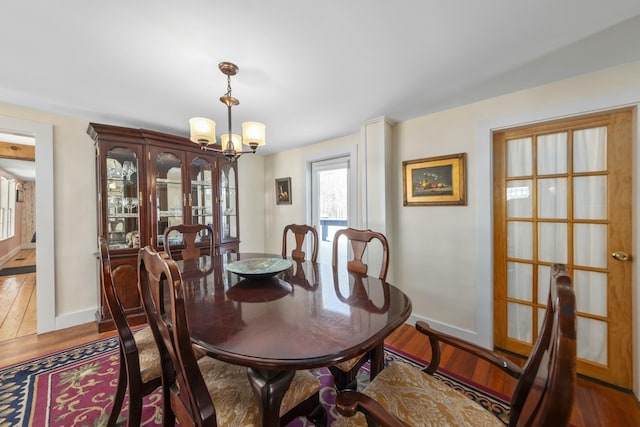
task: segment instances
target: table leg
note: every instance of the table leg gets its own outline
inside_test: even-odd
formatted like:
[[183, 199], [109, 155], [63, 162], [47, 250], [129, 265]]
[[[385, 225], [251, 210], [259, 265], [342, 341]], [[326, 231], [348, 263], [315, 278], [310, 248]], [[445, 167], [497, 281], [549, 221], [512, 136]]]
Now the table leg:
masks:
[[373, 380], [378, 373], [381, 372], [384, 367], [384, 341], [382, 341], [370, 351], [370, 363], [371, 361], [370, 370], [370, 380]]
[[280, 423], [280, 408], [283, 397], [290, 385], [295, 375], [295, 371], [277, 371], [248, 368], [248, 378], [255, 394], [259, 399], [262, 418], [264, 427], [279, 427]]

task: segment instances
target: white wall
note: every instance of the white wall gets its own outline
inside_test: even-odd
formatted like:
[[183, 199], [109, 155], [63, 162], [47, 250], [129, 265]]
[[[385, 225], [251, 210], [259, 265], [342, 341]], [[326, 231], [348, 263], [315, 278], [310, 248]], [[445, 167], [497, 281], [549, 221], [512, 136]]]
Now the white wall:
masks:
[[[427, 319], [442, 329], [486, 343], [491, 316], [491, 191], [489, 142], [491, 129], [592, 111], [640, 101], [640, 61], [491, 99], [396, 124], [392, 131], [390, 200], [392, 205], [387, 223], [392, 244], [390, 281], [404, 289], [412, 299], [414, 317]], [[48, 123], [53, 125], [55, 217], [55, 310], [58, 328], [93, 320], [98, 298], [97, 274], [94, 254], [96, 250], [96, 207], [94, 146], [86, 131], [88, 123], [83, 120], [4, 105], [0, 105], [0, 115]], [[286, 224], [307, 222], [306, 162], [359, 149], [361, 123], [355, 123], [353, 134], [265, 157], [246, 155], [241, 158], [239, 180], [241, 249], [279, 253], [282, 229]], [[458, 152], [468, 152], [468, 207], [402, 207], [401, 161]], [[288, 176], [292, 178], [292, 205], [276, 205], [274, 179]], [[634, 314], [637, 318], [638, 293], [634, 282]], [[636, 225], [635, 254], [639, 253]], [[635, 342], [639, 332], [635, 327]]]
[[[361, 136], [357, 133], [352, 135], [318, 143], [265, 157], [264, 168], [265, 187], [264, 192], [264, 206], [265, 212], [264, 233], [265, 251], [269, 253], [281, 253], [282, 247], [282, 231], [287, 224], [301, 224], [308, 223], [307, 212], [307, 207], [310, 203], [310, 196], [308, 192], [308, 166], [309, 162], [352, 153], [359, 143]], [[291, 205], [276, 205], [275, 178], [291, 177]]]
[[[389, 186], [391, 207], [387, 224], [391, 245], [391, 266], [389, 281], [400, 287], [411, 297], [413, 304], [413, 319], [427, 319], [437, 328], [488, 346], [492, 345], [492, 304], [491, 155], [490, 150], [491, 130], [528, 123], [640, 103], [640, 61], [565, 80], [428, 115], [396, 124], [392, 129], [391, 181]], [[402, 192], [402, 161], [450, 154], [467, 152], [467, 178], [468, 206], [403, 207]], [[275, 177], [294, 175], [294, 180], [302, 179], [303, 160], [333, 150], [338, 140], [331, 140], [268, 157], [265, 161], [267, 183]], [[304, 205], [296, 204], [286, 210], [272, 203], [266, 205], [265, 241], [268, 248], [275, 249], [279, 241], [274, 238], [286, 223], [304, 219]], [[634, 280], [634, 319], [637, 319], [638, 296], [637, 285]], [[638, 253], [638, 228], [636, 223], [635, 253]], [[638, 342], [639, 327], [634, 327], [634, 342]], [[344, 138], [358, 143], [355, 134]], [[638, 180], [636, 152], [634, 179]], [[354, 123], [354, 133], [360, 124]], [[638, 362], [638, 351], [633, 359]]]
[[472, 334], [486, 334], [477, 340], [488, 346], [486, 324], [478, 325], [479, 318], [487, 314], [492, 318], [491, 229], [491, 160], [490, 151], [491, 129], [501, 128], [615, 107], [632, 102], [640, 102], [640, 98], [636, 95], [640, 89], [640, 61], [631, 64], [570, 79], [464, 106], [400, 123], [394, 127], [394, 140], [398, 158], [394, 160], [396, 182], [391, 187], [401, 188], [401, 161], [460, 152], [468, 152], [467, 182], [468, 194], [468, 207], [402, 207], [402, 196], [400, 192], [396, 195], [394, 222], [395, 241], [403, 243], [393, 251], [392, 262], [396, 263], [395, 279], [412, 297], [415, 316], [427, 318]]
[[[33, 132], [36, 136], [36, 155], [37, 181], [36, 194], [38, 250], [37, 256], [38, 270], [37, 276], [38, 288], [38, 332], [55, 329], [94, 320], [97, 301], [96, 262], [93, 254], [96, 250], [96, 229], [95, 154], [92, 141], [86, 133], [87, 122], [72, 118], [4, 105], [0, 105], [0, 115], [5, 127], [15, 130], [21, 128], [31, 134], [29, 123], [33, 123]], [[55, 253], [55, 267], [48, 268], [43, 257], [53, 257], [52, 253], [43, 253], [42, 249]], [[50, 243], [45, 228], [54, 233]], [[43, 164], [44, 157], [52, 164]], [[39, 126], [49, 131], [38, 131]], [[49, 215], [49, 205], [54, 207]], [[42, 286], [46, 286], [46, 292], [42, 292]], [[43, 330], [43, 322], [48, 323]], [[53, 150], [52, 156], [47, 150]]]
[[264, 229], [265, 205], [262, 191], [265, 187], [264, 157], [252, 154], [245, 154], [238, 161], [238, 171], [240, 230], [240, 252], [264, 252], [264, 240], [265, 236]]

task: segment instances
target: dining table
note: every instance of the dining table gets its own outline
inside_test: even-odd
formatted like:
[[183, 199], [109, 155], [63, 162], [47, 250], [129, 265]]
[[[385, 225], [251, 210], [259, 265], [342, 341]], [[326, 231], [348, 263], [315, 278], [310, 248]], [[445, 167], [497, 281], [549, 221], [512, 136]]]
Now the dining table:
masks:
[[246, 366], [248, 370], [248, 379], [258, 399], [264, 426], [279, 426], [280, 404], [297, 370], [326, 367], [367, 353], [371, 355], [371, 376], [375, 376], [384, 367], [384, 338], [406, 321], [411, 313], [411, 301], [400, 289], [379, 278], [350, 272], [345, 268], [308, 261], [299, 261], [279, 255], [263, 253], [229, 253], [223, 255], [203, 256], [195, 260], [178, 261], [185, 290], [185, 309], [191, 341], [209, 356], [229, 363]]

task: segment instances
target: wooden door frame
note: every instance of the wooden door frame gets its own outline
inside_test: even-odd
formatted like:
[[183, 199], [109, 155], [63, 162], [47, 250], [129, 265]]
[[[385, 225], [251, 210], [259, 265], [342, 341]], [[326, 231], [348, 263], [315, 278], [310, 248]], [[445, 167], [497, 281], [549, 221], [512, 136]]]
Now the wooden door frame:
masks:
[[[578, 309], [579, 323], [593, 317], [598, 324], [606, 326], [605, 362], [578, 358], [578, 373], [628, 389], [632, 386], [632, 366], [631, 329], [633, 322], [631, 314], [631, 262], [618, 262], [608, 258], [614, 249], [631, 250], [632, 216], [633, 204], [631, 186], [632, 117], [634, 113], [632, 107], [605, 111], [497, 131], [493, 133], [494, 167], [494, 283], [494, 346], [527, 356], [532, 350], [532, 344], [509, 336], [508, 327], [510, 323], [507, 308], [512, 301], [523, 307], [530, 307], [531, 340], [535, 342], [537, 335], [536, 326], [540, 323], [539, 310], [545, 305], [538, 297], [539, 276], [538, 266], [548, 265], [537, 252], [540, 245], [538, 225], [546, 223], [561, 224], [567, 222], [565, 241], [566, 250], [564, 262], [572, 275], [577, 271], [604, 270], [607, 276], [606, 297], [606, 312], [600, 315], [587, 309]], [[607, 207], [604, 218], [576, 218], [573, 212], [574, 189], [575, 181], [580, 176], [605, 177], [607, 189], [605, 193]], [[575, 133], [580, 129], [606, 128], [606, 169], [574, 171]], [[575, 230], [582, 223], [604, 226], [608, 235], [601, 249], [607, 258], [606, 265], [582, 264], [576, 259]], [[550, 173], [537, 171], [540, 161], [536, 159], [536, 141], [541, 137], [561, 134], [566, 136], [565, 169]], [[566, 216], [559, 217], [540, 215], [538, 208], [540, 199], [538, 183], [556, 178], [566, 181]], [[507, 213], [505, 191], [511, 179], [531, 182], [531, 212], [523, 218], [513, 218]], [[508, 141], [524, 138], [530, 140], [531, 171], [521, 174], [526, 176], [510, 178], [508, 172]], [[531, 253], [523, 259], [507, 254], [508, 233], [505, 226], [511, 222], [531, 225]], [[509, 262], [532, 268], [532, 295], [528, 298], [509, 295], [507, 274]]]
[[[640, 121], [640, 87], [631, 90], [584, 99], [560, 105], [549, 106], [545, 108], [489, 118], [479, 123], [476, 128], [477, 149], [475, 154], [477, 166], [475, 192], [476, 219], [476, 241], [477, 263], [476, 275], [477, 291], [476, 321], [477, 325], [476, 343], [489, 348], [493, 348], [493, 222], [492, 202], [486, 203], [492, 200], [492, 139], [494, 131], [520, 126], [627, 107], [636, 107], [634, 116], [633, 153], [633, 197], [637, 202], [640, 198], [640, 175], [637, 171], [640, 166], [640, 133], [637, 128]], [[637, 262], [632, 265], [633, 324], [632, 339], [634, 373], [633, 390], [636, 396], [640, 395], [640, 313], [640, 291], [638, 287], [639, 267]], [[640, 233], [638, 227], [640, 223], [640, 209], [635, 209], [632, 226], [634, 230], [633, 243], [634, 254], [640, 259]]]

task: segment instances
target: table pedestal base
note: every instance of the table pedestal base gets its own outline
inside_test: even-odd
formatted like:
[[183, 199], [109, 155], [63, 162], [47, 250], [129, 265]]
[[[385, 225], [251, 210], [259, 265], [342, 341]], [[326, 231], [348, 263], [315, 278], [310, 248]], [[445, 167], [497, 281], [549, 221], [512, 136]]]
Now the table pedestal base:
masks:
[[278, 371], [248, 368], [248, 378], [255, 394], [259, 399], [263, 425], [265, 427], [280, 427], [280, 408], [284, 395], [288, 389], [295, 375], [295, 371]]

